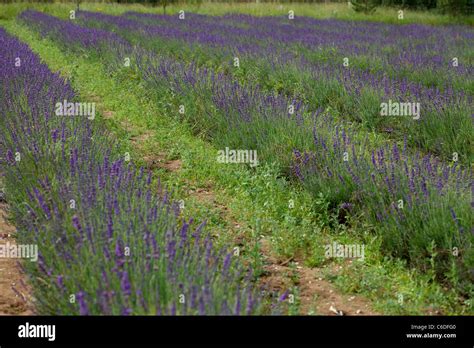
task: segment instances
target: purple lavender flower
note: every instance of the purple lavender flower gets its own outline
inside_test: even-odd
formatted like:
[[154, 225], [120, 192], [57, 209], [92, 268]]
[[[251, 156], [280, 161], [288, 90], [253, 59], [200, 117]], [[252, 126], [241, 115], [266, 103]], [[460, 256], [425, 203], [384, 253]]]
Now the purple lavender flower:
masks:
[[72, 223], [74, 228], [82, 234], [82, 227], [80, 223], [80, 221], [77, 215], [74, 215], [72, 218]]
[[288, 297], [289, 293], [289, 290], [287, 290], [279, 297], [278, 301], [281, 302], [285, 301]]
[[123, 293], [125, 297], [129, 297], [131, 294], [131, 285], [129, 279], [128, 273], [129, 272], [125, 271], [123, 273], [122, 271], [121, 284], [122, 293]]
[[89, 311], [88, 307], [85, 300], [86, 295], [85, 292], [81, 291], [76, 294], [76, 298], [78, 302], [79, 306], [79, 311], [80, 315], [86, 316], [90, 314]]

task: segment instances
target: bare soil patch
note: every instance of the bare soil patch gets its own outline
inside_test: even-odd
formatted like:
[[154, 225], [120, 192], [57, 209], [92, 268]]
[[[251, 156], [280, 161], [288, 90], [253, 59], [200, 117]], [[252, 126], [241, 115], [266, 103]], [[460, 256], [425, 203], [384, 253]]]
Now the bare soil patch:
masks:
[[[16, 259], [0, 258], [0, 315], [34, 315], [33, 308], [31, 301], [31, 290], [27, 284], [26, 276], [21, 270]], [[0, 244], [15, 244], [14, 235], [16, 231], [14, 227], [6, 219], [6, 203], [0, 203]]]
[[[342, 294], [330, 281], [324, 279], [324, 268], [310, 268], [303, 265], [303, 263], [292, 259], [281, 261], [272, 256], [270, 243], [265, 239], [261, 241], [262, 250], [265, 260], [265, 264], [264, 268], [265, 274], [262, 278], [262, 283], [269, 291], [282, 293], [297, 285], [299, 290], [298, 299], [300, 303], [300, 314], [305, 315], [313, 313], [316, 315], [380, 315], [371, 308], [370, 301], [359, 295]], [[293, 267], [287, 266], [291, 262], [295, 262]]]

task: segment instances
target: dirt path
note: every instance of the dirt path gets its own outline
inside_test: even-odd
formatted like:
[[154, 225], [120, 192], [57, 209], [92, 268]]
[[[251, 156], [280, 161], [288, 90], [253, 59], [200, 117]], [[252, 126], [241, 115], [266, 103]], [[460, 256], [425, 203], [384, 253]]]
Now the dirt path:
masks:
[[[336, 265], [331, 265], [326, 268], [310, 268], [305, 266], [296, 260], [288, 260], [281, 262], [272, 256], [272, 252], [268, 241], [261, 240], [261, 247], [265, 263], [264, 269], [266, 273], [261, 282], [271, 291], [275, 291], [281, 293], [295, 286], [298, 287], [299, 293], [297, 294], [300, 305], [300, 315], [306, 315], [310, 314], [319, 315], [343, 316], [350, 315], [381, 315], [372, 309], [370, 301], [359, 295], [342, 294], [333, 284], [325, 278], [325, 271], [330, 270], [332, 274], [337, 274], [338, 269]], [[291, 261], [293, 263], [293, 267], [288, 266]]]
[[[314, 314], [319, 315], [381, 315], [372, 309], [371, 302], [362, 296], [358, 295], [343, 294], [336, 288], [334, 284], [327, 280], [324, 274], [329, 270], [331, 274], [338, 274], [341, 266], [331, 264], [325, 268], [311, 268], [303, 266], [302, 262], [295, 260], [294, 267], [289, 267], [290, 260], [280, 262], [273, 254], [270, 244], [266, 239], [262, 239], [260, 251], [262, 255], [264, 264], [264, 275], [261, 279], [261, 284], [270, 291], [274, 291], [281, 294], [295, 286], [299, 287], [298, 300], [300, 304], [300, 315]], [[189, 194], [205, 204], [210, 204], [221, 211], [232, 224], [233, 241], [238, 245], [242, 245], [248, 242], [239, 232], [241, 224], [234, 220], [228, 208], [217, 203], [211, 188], [197, 189]]]
[[[9, 258], [0, 258], [0, 315], [33, 315], [34, 313], [32, 309], [30, 291], [26, 282], [26, 276], [22, 273], [18, 264], [18, 260]], [[15, 239], [13, 238], [15, 231], [15, 227], [10, 224], [6, 221], [6, 204], [0, 201], [0, 244], [15, 244]]]

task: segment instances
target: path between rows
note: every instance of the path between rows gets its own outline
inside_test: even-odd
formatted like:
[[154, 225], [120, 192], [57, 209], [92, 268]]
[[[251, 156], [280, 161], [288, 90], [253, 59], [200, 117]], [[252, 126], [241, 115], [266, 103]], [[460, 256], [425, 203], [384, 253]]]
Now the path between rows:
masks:
[[[325, 279], [323, 268], [311, 268], [301, 265], [297, 265], [296, 270], [299, 281], [297, 285], [299, 290], [300, 314], [304, 315], [313, 313], [319, 315], [380, 315], [372, 309], [370, 301], [359, 295], [342, 294], [332, 283]], [[265, 274], [262, 278], [262, 285], [271, 291], [284, 292], [292, 285], [288, 276], [292, 271], [288, 265], [281, 264], [273, 255], [268, 245], [262, 240], [263, 246], [261, 250], [265, 263]], [[142, 153], [143, 159], [149, 169], [163, 168], [171, 172], [178, 172], [182, 165], [180, 160], [166, 160], [166, 154], [150, 155], [143, 152], [143, 144], [153, 137], [153, 131], [147, 130], [139, 130], [139, 134], [131, 139], [132, 145]], [[234, 234], [237, 230], [235, 238], [237, 243], [244, 242], [238, 232], [242, 224], [234, 219], [229, 208], [216, 201], [213, 189], [208, 186], [187, 191], [189, 195], [202, 203], [218, 209], [231, 222]], [[109, 110], [102, 112], [107, 118], [113, 118], [114, 112]], [[130, 130], [131, 123], [120, 124]]]
[[[0, 315], [30, 315], [34, 314], [31, 299], [30, 290], [27, 284], [27, 277], [21, 270], [17, 259], [7, 258], [0, 257]], [[7, 214], [7, 206], [5, 202], [0, 202], [0, 244], [4, 246], [16, 244], [14, 237], [16, 231], [15, 227], [6, 220]]]

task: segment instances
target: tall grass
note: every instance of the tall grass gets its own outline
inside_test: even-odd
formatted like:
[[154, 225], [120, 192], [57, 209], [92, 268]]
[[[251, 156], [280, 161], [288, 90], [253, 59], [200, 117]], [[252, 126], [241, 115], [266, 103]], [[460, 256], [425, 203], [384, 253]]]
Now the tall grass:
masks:
[[[398, 9], [394, 8], [380, 7], [374, 15], [367, 15], [353, 11], [346, 3], [319, 3], [307, 4], [301, 3], [281, 4], [277, 2], [263, 3], [224, 3], [204, 1], [200, 4], [177, 3], [167, 6], [167, 14], [176, 14], [181, 10], [188, 12], [210, 15], [224, 15], [230, 13], [239, 13], [257, 16], [273, 16], [288, 15], [289, 10], [295, 11], [295, 16], [304, 16], [316, 18], [335, 18], [345, 20], [368, 20], [387, 23], [400, 24], [414, 23], [434, 25], [461, 24], [474, 25], [473, 16], [456, 16], [444, 15], [434, 12], [409, 10], [404, 8], [404, 21], [399, 21], [398, 16]], [[33, 9], [62, 17], [67, 18], [70, 10], [76, 8], [75, 1], [63, 1], [51, 3], [28, 2], [1, 4], [2, 12], [0, 19], [12, 19], [23, 11], [29, 9]], [[89, 1], [83, 1], [79, 7], [84, 10], [118, 15], [128, 11], [134, 11], [148, 13], [163, 14], [163, 7], [152, 7], [139, 4], [123, 4]]]

